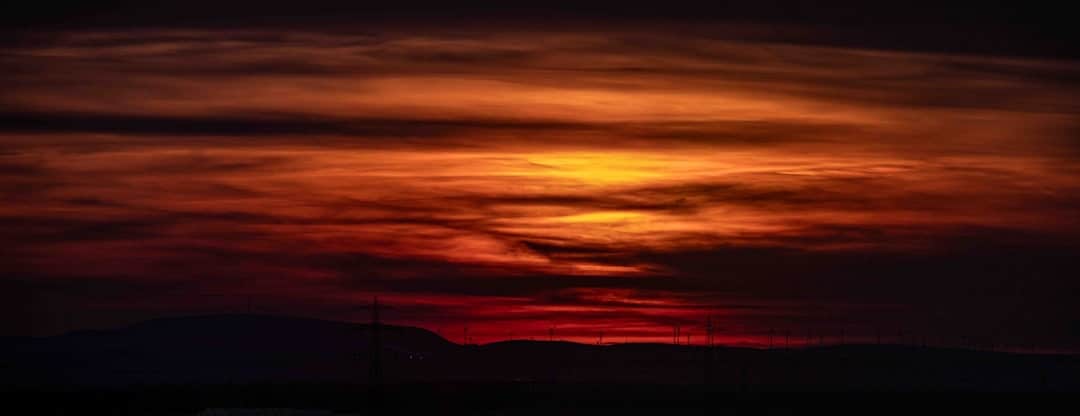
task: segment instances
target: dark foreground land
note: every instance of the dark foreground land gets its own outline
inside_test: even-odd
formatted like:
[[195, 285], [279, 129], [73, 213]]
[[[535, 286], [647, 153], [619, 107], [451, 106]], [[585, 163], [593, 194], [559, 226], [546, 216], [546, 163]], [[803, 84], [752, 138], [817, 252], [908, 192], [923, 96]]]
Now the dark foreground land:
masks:
[[[461, 346], [420, 328], [380, 326], [380, 343], [372, 342], [370, 326], [308, 319], [251, 315], [220, 315], [156, 320], [116, 330], [78, 332], [54, 337], [0, 339], [0, 397], [12, 409], [29, 405], [34, 414], [253, 414], [247, 413], [204, 413], [206, 409], [237, 408], [323, 409], [356, 414], [641, 414], [678, 411], [737, 414], [899, 414], [956, 412], [963, 414], [1071, 414], [1078, 403], [1072, 396], [1080, 390], [1080, 357], [1073, 355], [1041, 355], [899, 345], [849, 345], [767, 350], [653, 344], [587, 345], [562, 342], [511, 341], [477, 346]], [[382, 368], [382, 377], [370, 376], [373, 362]], [[379, 345], [379, 360], [372, 360], [374, 346]]]
[[[7, 392], [2, 395], [8, 409], [28, 409], [30, 414], [71, 415], [96, 414], [137, 415], [267, 415], [387, 414], [576, 415], [616, 414], [623, 415], [668, 414], [790, 415], [821, 414], [833, 415], [1006, 414], [1018, 415], [1073, 414], [1078, 404], [1074, 396], [1061, 393], [976, 393], [969, 392], [839, 393], [736, 392], [692, 386], [633, 384], [572, 384], [494, 383], [406, 384], [387, 386], [376, 392], [366, 385], [330, 384], [306, 384], [174, 385], [145, 386], [116, 389], [84, 389], [57, 391]], [[278, 409], [296, 409], [290, 413]]]

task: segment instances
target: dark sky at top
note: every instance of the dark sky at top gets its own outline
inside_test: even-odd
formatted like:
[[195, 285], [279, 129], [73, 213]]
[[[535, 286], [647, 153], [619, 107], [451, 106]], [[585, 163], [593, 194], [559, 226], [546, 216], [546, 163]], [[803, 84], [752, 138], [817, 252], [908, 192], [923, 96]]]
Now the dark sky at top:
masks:
[[[1078, 56], [1071, 40], [1076, 29], [1070, 16], [1052, 2], [965, 1], [961, 2], [903, 1], [869, 2], [850, 0], [808, 1], [694, 1], [640, 2], [610, 1], [571, 2], [532, 1], [514, 2], [446, 2], [424, 1], [362, 2], [343, 0], [281, 1], [256, 1], [242, 0], [226, 2], [204, 0], [151, 2], [114, 0], [89, 3], [43, 1], [13, 5], [4, 13], [5, 26], [17, 31], [47, 27], [126, 26], [281, 26], [304, 27], [387, 25], [410, 25], [425, 22], [444, 25], [484, 23], [511, 27], [610, 24], [620, 22], [629, 26], [665, 22], [676, 28], [687, 24], [716, 25], [743, 23], [778, 25], [769, 35], [785, 41], [892, 49], [1033, 56]], [[778, 27], [796, 25], [814, 26], [813, 35], [803, 31], [788, 33]]]

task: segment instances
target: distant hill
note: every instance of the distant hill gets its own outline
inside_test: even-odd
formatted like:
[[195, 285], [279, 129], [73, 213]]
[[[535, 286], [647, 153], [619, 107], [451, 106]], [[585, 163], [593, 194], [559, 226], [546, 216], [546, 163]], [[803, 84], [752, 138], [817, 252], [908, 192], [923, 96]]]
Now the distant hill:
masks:
[[[137, 383], [226, 383], [258, 381], [298, 381], [311, 380], [356, 381], [356, 377], [367, 377], [370, 325], [290, 317], [259, 315], [210, 315], [202, 316], [156, 319], [116, 330], [75, 332], [58, 336], [39, 338], [11, 338], [0, 341], [0, 349], [9, 368], [0, 371], [0, 383], [122, 384]], [[436, 355], [456, 346], [432, 332], [418, 328], [382, 325], [383, 344], [389, 357], [415, 355]]]
[[[1080, 357], [1068, 355], [1026, 355], [903, 346], [849, 345], [787, 351], [716, 347], [709, 361], [704, 347], [661, 344], [629, 344], [598, 346], [565, 342], [509, 341], [477, 346], [460, 346], [421, 328], [383, 325], [383, 364], [386, 382], [476, 382], [603, 383], [702, 385], [707, 379], [718, 388], [777, 391], [870, 390], [1071, 391], [1080, 390]], [[258, 315], [215, 315], [152, 320], [117, 330], [79, 332], [44, 338], [0, 338], [0, 385], [12, 386], [189, 384], [324, 382], [367, 383], [369, 361], [370, 325], [301, 318]]]

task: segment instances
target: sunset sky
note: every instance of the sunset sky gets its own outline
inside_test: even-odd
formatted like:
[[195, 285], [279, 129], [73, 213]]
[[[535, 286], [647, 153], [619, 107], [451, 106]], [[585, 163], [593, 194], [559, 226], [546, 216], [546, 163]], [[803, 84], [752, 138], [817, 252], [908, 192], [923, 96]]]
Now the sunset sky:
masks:
[[949, 50], [870, 37], [844, 41], [852, 32], [788, 22], [680, 23], [616, 19], [558, 25], [491, 19], [444, 21], [430, 15], [411, 21], [359, 19], [364, 24], [272, 23], [210, 24], [201, 20], [95, 25], [90, 21], [23, 30], [0, 46], [0, 296], [4, 304], [0, 335], [48, 335], [72, 329], [113, 327], [154, 317], [246, 311], [366, 322], [371, 298], [378, 295], [389, 323], [423, 326], [460, 343], [464, 325], [478, 342], [549, 336], [578, 341], [670, 341], [673, 324], [702, 343], [705, 319], [712, 316], [723, 343], [765, 346], [770, 329], [803, 343], [807, 333], [869, 342], [879, 333], [957, 345], [974, 340], [1016, 348], [1074, 350], [1080, 347], [1080, 266], [1080, 61], [1033, 49], [953, 43]]

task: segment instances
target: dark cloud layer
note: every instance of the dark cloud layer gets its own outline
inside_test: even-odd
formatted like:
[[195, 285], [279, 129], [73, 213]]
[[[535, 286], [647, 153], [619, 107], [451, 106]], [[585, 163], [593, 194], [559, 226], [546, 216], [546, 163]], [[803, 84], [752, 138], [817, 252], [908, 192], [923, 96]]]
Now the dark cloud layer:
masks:
[[969, 2], [862, 2], [853, 0], [722, 2], [682, 1], [666, 4], [604, 1], [576, 2], [474, 2], [447, 4], [443, 2], [417, 1], [385, 3], [321, 0], [298, 3], [290, 1], [234, 1], [226, 4], [212, 1], [169, 1], [152, 3], [120, 0], [99, 2], [89, 5], [53, 4], [47, 0], [7, 11], [4, 21], [8, 27], [24, 30], [42, 27], [94, 27], [199, 26], [220, 28], [237, 26], [300, 29], [335, 27], [365, 30], [407, 27], [418, 25], [470, 28], [482, 24], [510, 28], [573, 25], [579, 28], [595, 27], [597, 22], [658, 29], [684, 28], [688, 26], [715, 27], [749, 22], [767, 26], [767, 30], [727, 33], [731, 38], [745, 39], [750, 35], [773, 40], [849, 47], [1028, 56], [1077, 56], [1068, 40], [1075, 31], [1069, 19], [1052, 6], [991, 1]]

